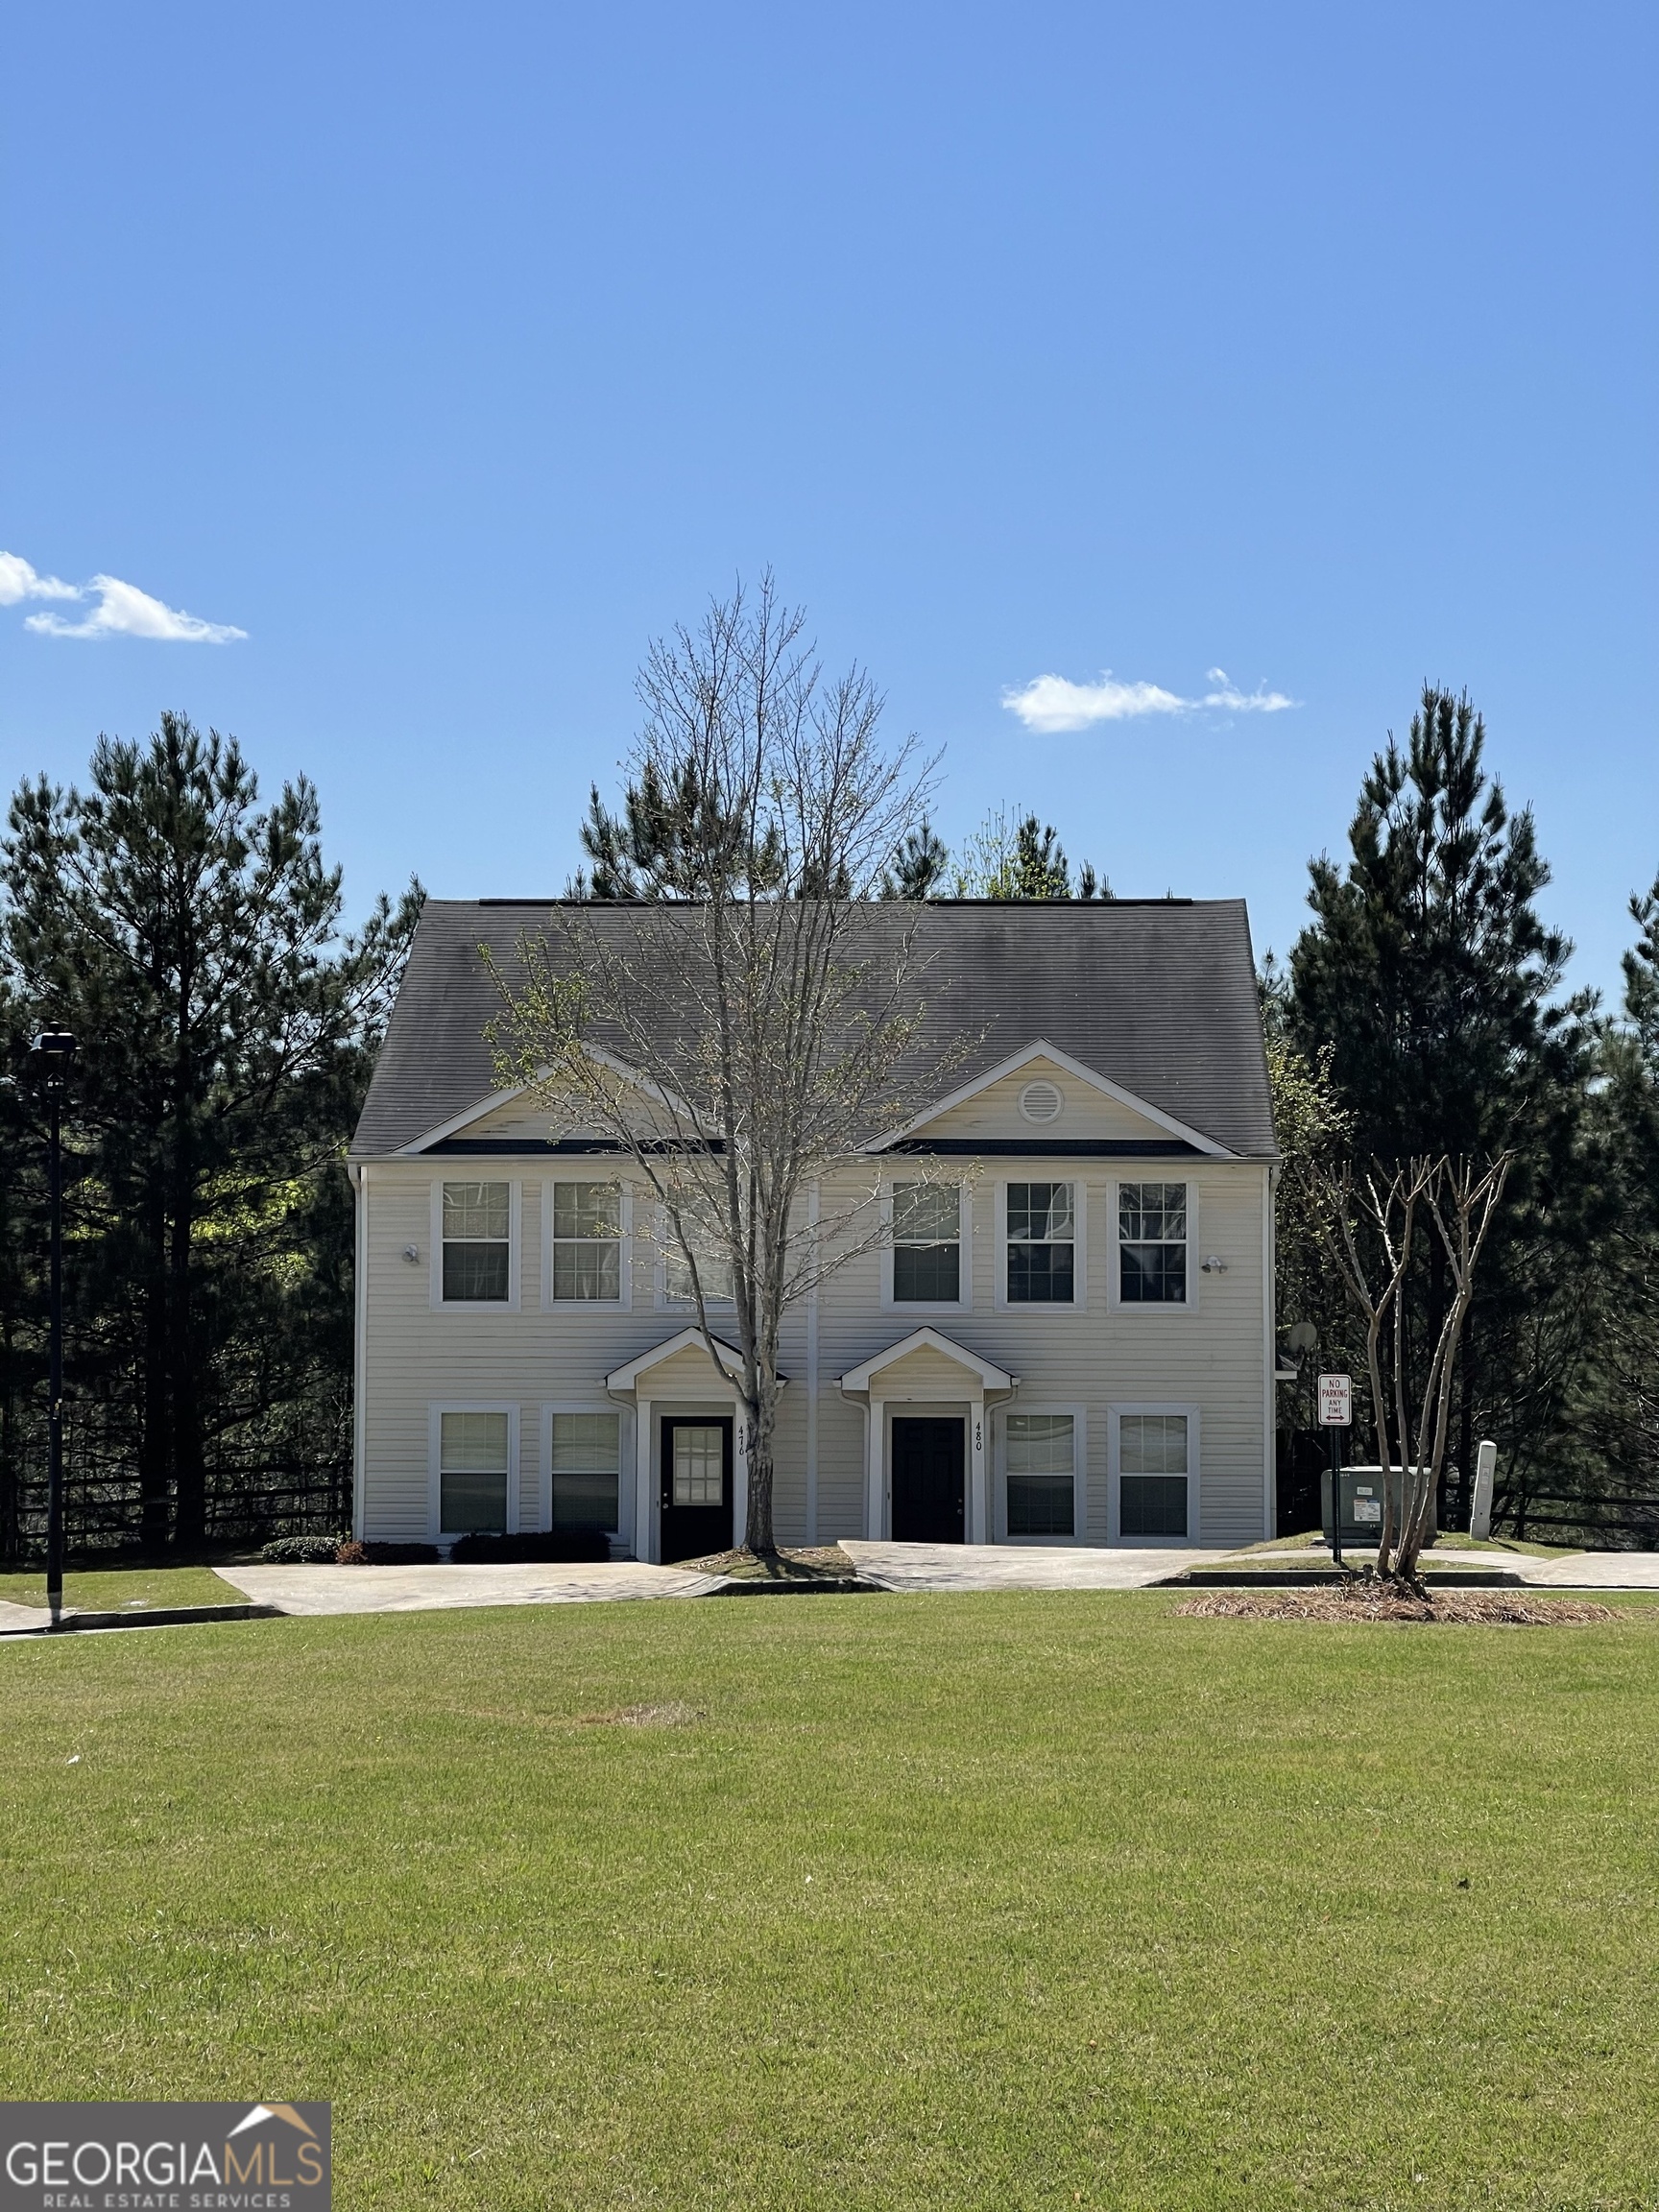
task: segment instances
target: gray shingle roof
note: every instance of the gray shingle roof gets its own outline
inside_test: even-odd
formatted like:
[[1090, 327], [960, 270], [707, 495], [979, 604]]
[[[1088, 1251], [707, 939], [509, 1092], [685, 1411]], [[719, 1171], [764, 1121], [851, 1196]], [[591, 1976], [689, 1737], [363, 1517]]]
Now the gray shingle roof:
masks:
[[[1275, 1151], [1252, 950], [1244, 902], [943, 902], [924, 908], [919, 925], [929, 1022], [945, 1032], [986, 1030], [970, 1062], [952, 1070], [947, 1089], [955, 1091], [1041, 1038], [1238, 1155], [1262, 1158]], [[392, 1154], [485, 1099], [491, 1092], [491, 1058], [480, 1034], [499, 1004], [477, 952], [481, 941], [508, 963], [520, 937], [546, 930], [551, 902], [427, 902], [351, 1150], [358, 1157]], [[589, 908], [595, 924], [630, 930], [630, 908]], [[899, 934], [911, 909], [873, 908], [873, 920]]]

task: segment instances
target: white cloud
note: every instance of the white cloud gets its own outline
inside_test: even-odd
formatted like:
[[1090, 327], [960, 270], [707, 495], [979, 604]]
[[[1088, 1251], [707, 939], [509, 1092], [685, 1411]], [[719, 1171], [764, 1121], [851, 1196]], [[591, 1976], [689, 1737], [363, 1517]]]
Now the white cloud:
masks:
[[81, 595], [79, 589], [55, 577], [41, 577], [25, 559], [0, 550], [0, 606], [13, 605], [27, 599], [78, 599]]
[[1195, 703], [1200, 707], [1234, 711], [1274, 712], [1292, 708], [1298, 703], [1286, 694], [1268, 690], [1261, 684], [1253, 693], [1241, 693], [1231, 683], [1223, 669], [1213, 668], [1207, 672], [1208, 681], [1218, 687]]
[[1273, 712], [1296, 705], [1292, 698], [1261, 686], [1253, 693], [1238, 692], [1221, 669], [1211, 669], [1207, 680], [1218, 687], [1196, 699], [1183, 697], [1149, 682], [1123, 683], [1105, 670], [1097, 684], [1078, 684], [1054, 674], [1040, 675], [1021, 688], [1005, 688], [1001, 702], [1032, 732], [1046, 734], [1081, 730], [1094, 724], [1157, 714], [1167, 715], [1209, 709]]
[[1002, 702], [1030, 730], [1045, 733], [1080, 730], [1095, 722], [1118, 720], [1155, 713], [1179, 713], [1189, 703], [1152, 683], [1118, 683], [1107, 670], [1096, 685], [1081, 685], [1050, 673], [1031, 680], [1022, 690], [1005, 689]]
[[[95, 592], [99, 604], [80, 621], [70, 621], [56, 613], [36, 613], [25, 617], [25, 627], [36, 633], [60, 637], [91, 638], [124, 636], [159, 641], [223, 643], [244, 638], [247, 631], [231, 625], [212, 623], [173, 608], [135, 587], [108, 574], [97, 574], [84, 589], [60, 586], [48, 595], [83, 599]], [[30, 596], [47, 596], [37, 587]]]

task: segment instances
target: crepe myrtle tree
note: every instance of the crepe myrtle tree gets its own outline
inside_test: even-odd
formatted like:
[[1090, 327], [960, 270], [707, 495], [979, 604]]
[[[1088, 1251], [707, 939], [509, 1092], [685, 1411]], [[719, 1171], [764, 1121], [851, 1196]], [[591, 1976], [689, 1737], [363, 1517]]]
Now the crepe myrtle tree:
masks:
[[[484, 946], [503, 1006], [489, 1031], [498, 1085], [526, 1091], [548, 1112], [551, 1129], [602, 1136], [656, 1201], [660, 1240], [682, 1281], [710, 1360], [740, 1394], [748, 1467], [747, 1543], [759, 1555], [775, 1554], [774, 1487], [780, 1338], [784, 1312], [835, 1270], [882, 1240], [880, 1160], [871, 1144], [914, 1118], [976, 1040], [928, 1036], [917, 903], [878, 897], [899, 854], [923, 822], [934, 768], [910, 738], [890, 749], [880, 739], [881, 698], [862, 668], [827, 679], [806, 637], [804, 613], [781, 604], [769, 572], [752, 596], [741, 589], [652, 647], [636, 684], [645, 719], [628, 764], [630, 790], [618, 830], [606, 876], [622, 896], [565, 902], [506, 957]], [[917, 1182], [937, 1173], [916, 1158]]]
[[[1379, 1534], [1378, 1574], [1412, 1579], [1430, 1532], [1447, 1447], [1455, 1370], [1480, 1254], [1501, 1206], [1513, 1156], [1507, 1152], [1484, 1165], [1461, 1156], [1418, 1156], [1357, 1171], [1351, 1165], [1313, 1167], [1314, 1198], [1338, 1274], [1365, 1324], [1365, 1356], [1379, 1459], [1383, 1475], [1383, 1519]], [[1451, 1289], [1435, 1329], [1422, 1342], [1412, 1342], [1414, 1310], [1407, 1292], [1417, 1242], [1436, 1245], [1444, 1260]]]

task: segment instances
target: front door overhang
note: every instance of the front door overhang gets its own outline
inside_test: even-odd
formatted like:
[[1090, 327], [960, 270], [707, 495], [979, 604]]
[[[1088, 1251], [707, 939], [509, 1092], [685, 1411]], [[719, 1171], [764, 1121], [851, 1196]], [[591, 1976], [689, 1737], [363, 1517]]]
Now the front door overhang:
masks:
[[[654, 1407], [709, 1405], [733, 1412], [734, 1456], [732, 1488], [734, 1545], [741, 1547], [746, 1539], [748, 1460], [740, 1384], [742, 1357], [736, 1347], [715, 1337], [720, 1365], [717, 1372], [706, 1337], [697, 1326], [687, 1326], [610, 1372], [605, 1379], [607, 1394], [633, 1405], [635, 1416], [635, 1551], [637, 1557], [655, 1562], [661, 1558], [661, 1523], [655, 1464]], [[788, 1379], [781, 1374], [778, 1379], [781, 1387]]]
[[886, 1538], [891, 1532], [891, 1483], [887, 1439], [888, 1407], [902, 1405], [965, 1406], [968, 1415], [969, 1471], [965, 1538], [970, 1544], [990, 1542], [992, 1537], [986, 1406], [1007, 1400], [1019, 1386], [1020, 1378], [929, 1326], [915, 1330], [843, 1374], [838, 1381], [842, 1393], [867, 1407], [865, 1531], [873, 1539]]

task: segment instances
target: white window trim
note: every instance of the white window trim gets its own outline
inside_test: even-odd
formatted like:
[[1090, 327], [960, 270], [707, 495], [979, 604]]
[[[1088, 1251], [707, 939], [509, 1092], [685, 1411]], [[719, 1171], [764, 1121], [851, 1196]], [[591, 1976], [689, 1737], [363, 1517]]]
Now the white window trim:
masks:
[[[1199, 1191], [1191, 1173], [1163, 1173], [1152, 1171], [1155, 1163], [1142, 1174], [1118, 1176], [1109, 1187], [1109, 1236], [1108, 1300], [1111, 1310], [1134, 1318], [1179, 1315], [1199, 1310]], [[1152, 1183], [1183, 1183], [1187, 1192], [1186, 1295], [1184, 1302], [1157, 1303], [1126, 1302], [1121, 1298], [1120, 1193], [1125, 1185]]]
[[[542, 1310], [613, 1312], [632, 1310], [633, 1262], [633, 1190], [621, 1176], [603, 1173], [575, 1174], [569, 1172], [543, 1181], [541, 1188], [541, 1299]], [[553, 1292], [555, 1184], [577, 1182], [616, 1183], [620, 1188], [619, 1296], [616, 1300], [580, 1299], [556, 1299]]]
[[440, 1523], [442, 1491], [442, 1416], [446, 1413], [505, 1413], [508, 1418], [508, 1457], [506, 1502], [506, 1533], [517, 1533], [521, 1525], [519, 1515], [520, 1475], [520, 1409], [517, 1402], [445, 1400], [429, 1404], [428, 1540], [434, 1543], [458, 1541], [463, 1531], [444, 1531]]
[[[480, 1314], [520, 1310], [520, 1283], [522, 1238], [522, 1182], [518, 1179], [485, 1173], [450, 1174], [439, 1178], [432, 1184], [430, 1225], [430, 1302], [433, 1311]], [[443, 1192], [445, 1182], [497, 1182], [508, 1181], [510, 1193], [508, 1298], [503, 1302], [469, 1300], [445, 1301], [443, 1294]]]
[[967, 1179], [956, 1184], [959, 1200], [959, 1280], [963, 1294], [955, 1301], [897, 1301], [894, 1295], [893, 1199], [895, 1183], [912, 1180], [901, 1174], [884, 1179], [880, 1201], [884, 1238], [880, 1251], [880, 1307], [881, 1310], [922, 1315], [967, 1312], [973, 1310], [973, 1185]]
[[[657, 1235], [653, 1259], [654, 1305], [658, 1311], [683, 1315], [695, 1324], [698, 1308], [694, 1299], [669, 1295], [666, 1285], [668, 1247], [671, 1235], [664, 1208], [657, 1209]], [[710, 1314], [734, 1312], [735, 1300], [706, 1296], [705, 1303]]]
[[[1202, 1444], [1200, 1407], [1189, 1402], [1124, 1402], [1108, 1407], [1108, 1544], [1155, 1550], [1178, 1548], [1180, 1544], [1196, 1545], [1202, 1541], [1201, 1498]], [[1184, 1415], [1188, 1422], [1188, 1469], [1187, 1535], [1185, 1539], [1121, 1535], [1119, 1503], [1120, 1461], [1120, 1421], [1124, 1415]]]
[[[1021, 1547], [1039, 1548], [1082, 1547], [1088, 1545], [1087, 1519], [1088, 1422], [1086, 1406], [1071, 1403], [1021, 1401], [998, 1408], [996, 1419], [996, 1468], [994, 1487], [994, 1542]], [[1007, 1420], [1010, 1415], [1070, 1415], [1073, 1425], [1073, 1531], [1070, 1537], [1035, 1535], [1013, 1536], [1008, 1533], [1007, 1492]]]
[[618, 1416], [618, 1521], [609, 1534], [626, 1538], [631, 1530], [633, 1474], [636, 1456], [630, 1409], [614, 1399], [548, 1402], [541, 1405], [538, 1481], [537, 1532], [551, 1532], [553, 1418], [559, 1414], [604, 1414]]
[[[995, 1191], [995, 1310], [1001, 1312], [1037, 1315], [1085, 1311], [1088, 1304], [1087, 1225], [1090, 1192], [1085, 1177], [1074, 1169], [1059, 1173], [1052, 1165], [1040, 1163], [1030, 1170], [997, 1181]], [[1010, 1302], [1007, 1292], [1007, 1210], [1009, 1186], [1013, 1182], [1066, 1182], [1071, 1186], [1074, 1228], [1073, 1248], [1073, 1294], [1070, 1306], [1063, 1303]]]

